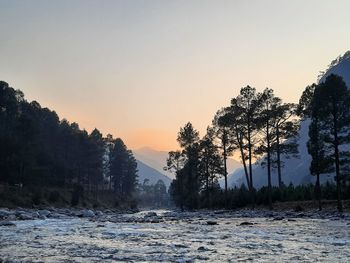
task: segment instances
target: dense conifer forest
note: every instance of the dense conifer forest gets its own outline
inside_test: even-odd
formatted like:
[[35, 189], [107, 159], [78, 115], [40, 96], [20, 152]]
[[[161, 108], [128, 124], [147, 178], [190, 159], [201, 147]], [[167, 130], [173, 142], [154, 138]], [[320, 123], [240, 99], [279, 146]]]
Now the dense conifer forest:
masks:
[[[1, 199], [6, 206], [6, 200], [10, 204], [26, 206], [31, 204], [38, 205], [45, 201], [52, 204], [57, 203], [64, 205], [79, 205], [90, 200], [91, 204], [100, 205], [98, 201], [106, 202], [110, 205], [120, 206], [124, 203], [137, 205], [133, 200], [137, 184], [137, 165], [134, 156], [120, 138], [113, 138], [111, 134], [104, 137], [99, 130], [95, 129], [90, 133], [83, 129], [75, 122], [71, 123], [65, 119], [60, 119], [55, 111], [41, 107], [37, 101], [28, 102], [21, 91], [10, 87], [6, 82], [0, 81], [0, 188]], [[26, 196], [23, 201], [18, 196]]]

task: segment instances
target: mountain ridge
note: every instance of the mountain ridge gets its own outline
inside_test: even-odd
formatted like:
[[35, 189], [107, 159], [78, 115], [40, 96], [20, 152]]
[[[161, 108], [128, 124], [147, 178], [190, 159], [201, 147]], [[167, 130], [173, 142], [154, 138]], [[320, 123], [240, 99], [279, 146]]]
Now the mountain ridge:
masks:
[[162, 180], [165, 184], [167, 188], [168, 189], [172, 180], [172, 179], [161, 173], [152, 167], [139, 160], [136, 158], [138, 173], [138, 180], [140, 184], [143, 184], [145, 179], [148, 179], [150, 184], [156, 184], [158, 180]]

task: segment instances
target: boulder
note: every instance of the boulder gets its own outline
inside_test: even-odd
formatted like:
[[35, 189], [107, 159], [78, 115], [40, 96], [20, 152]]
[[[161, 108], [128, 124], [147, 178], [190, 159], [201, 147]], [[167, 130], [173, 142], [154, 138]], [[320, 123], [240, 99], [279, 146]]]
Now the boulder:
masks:
[[0, 218], [6, 218], [13, 214], [14, 213], [12, 213], [7, 209], [0, 209]]
[[51, 212], [48, 210], [39, 210], [38, 212], [40, 217], [42, 217], [42, 216], [46, 217], [50, 216]]
[[243, 222], [242, 222], [238, 225], [241, 226], [247, 226], [254, 225], [254, 223], [245, 221]]
[[101, 217], [105, 214], [101, 211], [96, 211], [95, 215], [99, 217]]
[[33, 220], [33, 215], [32, 215], [28, 213], [20, 213], [18, 217], [18, 219], [23, 220]]
[[155, 212], [151, 212], [153, 211], [149, 212], [143, 217], [157, 217], [157, 213]]
[[94, 217], [95, 215], [95, 213], [91, 210], [84, 210], [82, 214], [82, 217]]

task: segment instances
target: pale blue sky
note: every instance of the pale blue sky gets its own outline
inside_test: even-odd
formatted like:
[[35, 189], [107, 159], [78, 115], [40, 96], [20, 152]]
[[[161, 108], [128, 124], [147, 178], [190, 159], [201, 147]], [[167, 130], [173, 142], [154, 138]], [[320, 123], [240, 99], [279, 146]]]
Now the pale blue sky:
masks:
[[210, 122], [216, 109], [229, 103], [231, 97], [236, 95], [241, 87], [249, 84], [260, 90], [268, 86], [286, 101], [296, 102], [305, 86], [315, 81], [319, 71], [324, 69], [334, 58], [350, 49], [350, 1], [295, 0], [291, 1], [165, 1], [27, 1], [0, 1], [0, 79], [7, 81], [12, 86], [24, 91], [28, 99], [37, 100], [43, 105], [56, 110], [60, 116], [79, 123], [81, 127], [90, 130], [96, 126], [105, 134], [110, 133], [122, 137], [131, 148], [146, 146], [167, 150], [175, 147], [176, 134], [180, 126], [190, 120], [202, 132]]

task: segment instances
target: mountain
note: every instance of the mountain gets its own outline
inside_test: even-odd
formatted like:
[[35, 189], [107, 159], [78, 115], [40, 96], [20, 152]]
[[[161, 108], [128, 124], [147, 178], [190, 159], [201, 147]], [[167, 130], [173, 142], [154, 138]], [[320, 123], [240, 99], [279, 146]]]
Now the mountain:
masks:
[[350, 87], [350, 51], [347, 51], [343, 56], [339, 56], [338, 58], [331, 62], [331, 63], [326, 71], [322, 76], [319, 81], [320, 82], [324, 82], [327, 76], [331, 74], [335, 74], [343, 77], [343, 78], [349, 89]]
[[143, 184], [144, 180], [147, 179], [150, 181], [150, 184], [154, 184], [157, 183], [158, 180], [162, 180], [169, 189], [169, 187], [172, 180], [173, 179], [171, 179], [158, 171], [139, 160], [135, 160], [137, 161], [138, 177], [138, 180], [140, 184]]
[[[236, 181], [232, 178], [234, 178], [233, 174], [234, 174], [241, 169], [242, 165], [240, 162], [234, 159], [230, 158], [228, 158], [227, 161], [228, 179], [228, 186], [231, 186], [234, 181]], [[224, 178], [220, 178], [219, 181], [220, 186], [223, 188], [224, 188], [225, 183]]]
[[[164, 151], [158, 151], [148, 147], [142, 147], [144, 148], [137, 149], [133, 151], [134, 154], [136, 159], [141, 161], [149, 166], [154, 168], [154, 169], [172, 179], [176, 178], [175, 177], [175, 174], [163, 170], [163, 168], [166, 164], [166, 160], [168, 156], [168, 152]], [[237, 169], [241, 167], [241, 163], [231, 158], [227, 158], [227, 164], [228, 174], [232, 173]], [[222, 180], [223, 179], [220, 179], [220, 185]]]
[[242, 164], [238, 161], [234, 159], [230, 158], [228, 158], [227, 161], [227, 168], [228, 174], [234, 173], [236, 170], [242, 167]]
[[[290, 159], [282, 158], [284, 165], [282, 171], [282, 179], [285, 184], [293, 183], [294, 185], [305, 184], [314, 182], [315, 178], [310, 175], [309, 168], [311, 160], [311, 157], [308, 153], [306, 144], [308, 140], [308, 131], [310, 120], [304, 120], [301, 124], [298, 137], [299, 151], [300, 158], [288, 158]], [[320, 83], [325, 81], [326, 77], [331, 74], [336, 74], [342, 76], [348, 87], [350, 88], [350, 51], [347, 51], [344, 56], [339, 57], [331, 63], [329, 67], [319, 80]], [[254, 187], [259, 188], [267, 184], [267, 179], [266, 170], [258, 164], [255, 164], [253, 169]], [[244, 172], [241, 168], [229, 176], [229, 186], [239, 186], [243, 183], [246, 183]], [[272, 171], [272, 185], [278, 185], [278, 180], [276, 171]], [[322, 182], [333, 180], [333, 175], [322, 175], [320, 178]]]
[[162, 168], [166, 166], [166, 161], [168, 156], [168, 152], [166, 151], [159, 151], [148, 147], [145, 147], [134, 150], [133, 151], [134, 155], [137, 160], [139, 160], [158, 171], [158, 172], [163, 174], [170, 178], [174, 179], [174, 174], [167, 171], [162, 170], [164, 169]]

